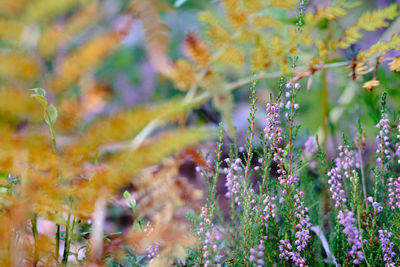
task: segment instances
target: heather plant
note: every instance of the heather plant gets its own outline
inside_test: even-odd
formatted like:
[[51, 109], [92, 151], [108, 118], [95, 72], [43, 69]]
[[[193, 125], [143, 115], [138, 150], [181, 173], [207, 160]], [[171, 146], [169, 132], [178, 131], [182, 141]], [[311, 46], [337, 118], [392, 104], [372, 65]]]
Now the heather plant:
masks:
[[[299, 127], [295, 124], [296, 112], [302, 110], [296, 103], [296, 94], [301, 91], [299, 84], [288, 83], [280, 88], [280, 94], [266, 105], [266, 127], [260, 137], [262, 147], [253, 145], [256, 97], [254, 81], [250, 95], [251, 107], [247, 142], [241, 152], [235, 146], [231, 146], [229, 157], [221, 160], [222, 134], [221, 130], [215, 162], [215, 173], [199, 168], [210, 188], [215, 188], [218, 179], [225, 179], [226, 193], [219, 197], [229, 199], [229, 212], [225, 215], [218, 206], [218, 199], [212, 189], [198, 219], [191, 218], [199, 241], [199, 249], [193, 251], [190, 263], [208, 266], [230, 264], [237, 266], [271, 266], [275, 264], [284, 265], [306, 266], [323, 264], [340, 265], [396, 266], [398, 262], [398, 248], [396, 244], [398, 229], [399, 178], [392, 178], [398, 176], [398, 161], [396, 157], [397, 127], [392, 123], [386, 112], [386, 93], [382, 98], [381, 118], [376, 125], [376, 158], [374, 166], [364, 169], [362, 151], [357, 137], [350, 144], [344, 136], [337, 150], [337, 156], [331, 163], [324, 161], [325, 155], [318, 143], [318, 138], [309, 137], [304, 145], [308, 147], [302, 151], [299, 147], [304, 146], [295, 140]], [[326, 172], [322, 174], [327, 181], [325, 189], [330, 197], [329, 208], [322, 218], [312, 218], [305, 202], [305, 192], [312, 182], [302, 178], [305, 168], [309, 168], [312, 160], [318, 161]], [[311, 151], [322, 156], [318, 160], [315, 154], [306, 162], [302, 155]], [[370, 187], [364, 183], [368, 180], [373, 180]], [[363, 135], [363, 129], [359, 126], [359, 134]], [[255, 156], [256, 161], [250, 161]], [[319, 249], [322, 245], [324, 252]]]
[[[175, 1], [174, 6], [164, 0], [90, 0], [4, 0], [0, 5], [0, 266], [65, 266], [69, 265], [112, 266], [241, 266], [384, 265], [399, 265], [400, 153], [400, 130], [395, 77], [400, 70], [398, 24], [398, 6], [394, 3], [373, 11], [364, 11], [350, 27], [346, 21], [357, 4], [352, 1], [333, 1], [328, 5], [314, 5], [302, 0], [269, 0]], [[237, 89], [251, 84], [248, 129], [244, 142], [235, 126], [235, 102], [241, 96]], [[198, 29], [175, 30], [171, 17], [187, 13], [198, 15]], [[319, 119], [312, 119], [320, 128], [304, 129], [302, 115], [321, 112]], [[382, 38], [364, 46], [363, 34], [383, 30]], [[265, 103], [265, 117], [259, 137], [259, 102]], [[197, 174], [183, 174], [187, 161], [197, 164]], [[342, 125], [353, 109], [359, 122]], [[199, 145], [218, 136], [215, 150]], [[378, 102], [383, 86], [389, 91]], [[368, 124], [372, 119], [376, 126], [372, 131]], [[337, 81], [328, 80], [333, 72]]]

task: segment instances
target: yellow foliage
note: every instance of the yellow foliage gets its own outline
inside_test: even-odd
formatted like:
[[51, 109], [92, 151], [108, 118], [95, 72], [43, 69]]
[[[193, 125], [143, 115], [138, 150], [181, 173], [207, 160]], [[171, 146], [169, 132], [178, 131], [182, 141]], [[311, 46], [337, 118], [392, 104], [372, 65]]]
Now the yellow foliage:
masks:
[[265, 27], [279, 28], [283, 25], [280, 22], [271, 16], [266, 14], [267, 15], [263, 15], [257, 16], [252, 21], [254, 25]]
[[159, 124], [165, 124], [165, 123], [178, 120], [187, 110], [196, 106], [200, 103], [187, 103], [181, 99], [176, 99], [178, 100], [159, 103], [152, 107], [140, 107], [130, 110], [122, 111], [107, 118], [104, 118], [93, 123], [79, 139], [76, 145], [72, 145], [69, 149], [73, 154], [82, 156], [92, 154], [96, 154], [99, 147], [100, 146], [132, 138], [142, 130], [147, 124], [156, 119]]
[[344, 32], [344, 36], [339, 42], [339, 48], [345, 48], [349, 47], [351, 43], [356, 43], [362, 36], [359, 30], [374, 31], [379, 28], [387, 26], [388, 24], [387, 20], [391, 20], [398, 16], [398, 8], [397, 4], [393, 4], [385, 8], [372, 12], [368, 12], [361, 16], [356, 24], [351, 27]]
[[110, 32], [89, 40], [79, 48], [72, 52], [63, 62], [59, 68], [55, 77], [50, 78], [49, 89], [56, 91], [61, 91], [68, 88], [78, 81], [85, 72], [89, 71], [103, 61], [117, 46], [121, 37], [120, 33]]
[[268, 49], [267, 44], [263, 39], [263, 41], [259, 41], [258, 44], [253, 50], [251, 54], [252, 66], [252, 71], [260, 71], [265, 69], [271, 65], [271, 61], [270, 56], [268, 53]]
[[0, 38], [6, 40], [11, 40], [15, 42], [19, 41], [24, 28], [24, 24], [11, 20], [1, 19], [0, 22]]
[[49, 20], [54, 18], [54, 17], [71, 9], [83, 1], [81, 0], [59, 0], [55, 1], [51, 0], [30, 0], [25, 8], [25, 14], [28, 19], [32, 21], [36, 21]]
[[399, 56], [397, 57], [393, 60], [390, 62], [389, 66], [392, 71], [394, 71], [399, 72], [400, 70], [400, 58]]
[[265, 5], [263, 2], [263, 0], [253, 0], [251, 1], [244, 1], [244, 5], [245, 5], [246, 12], [251, 13], [256, 13], [263, 9]]
[[387, 51], [394, 50], [399, 50], [400, 48], [400, 36], [396, 35], [393, 35], [390, 41], [386, 42], [378, 41], [376, 44], [372, 45], [369, 49], [361, 51], [359, 55], [360, 58], [363, 59], [370, 57], [374, 55], [379, 55], [377, 56], [384, 55]]
[[295, 0], [270, 0], [269, 2], [269, 6], [276, 8], [285, 9], [292, 9], [296, 7], [297, 1]]
[[39, 104], [30, 96], [29, 92], [25, 91], [19, 90], [15, 88], [8, 87], [0, 91], [0, 112], [5, 113], [9, 116], [15, 115], [22, 118], [29, 118], [33, 122], [37, 122], [42, 120], [42, 109]]
[[244, 54], [243, 51], [235, 46], [231, 45], [229, 45], [224, 48], [222, 53], [220, 54], [219, 59], [223, 62], [235, 64], [235, 65], [240, 66], [244, 64], [245, 60]]
[[173, 67], [169, 69], [168, 74], [167, 74], [170, 79], [173, 80], [177, 88], [181, 90], [185, 90], [189, 89], [196, 80], [196, 74], [193, 67], [188, 61], [183, 59], [178, 59], [175, 63]]
[[20, 80], [24, 81], [31, 82], [36, 79], [39, 74], [39, 67], [33, 58], [21, 53], [5, 52], [0, 52], [0, 76], [7, 79], [14, 80]]

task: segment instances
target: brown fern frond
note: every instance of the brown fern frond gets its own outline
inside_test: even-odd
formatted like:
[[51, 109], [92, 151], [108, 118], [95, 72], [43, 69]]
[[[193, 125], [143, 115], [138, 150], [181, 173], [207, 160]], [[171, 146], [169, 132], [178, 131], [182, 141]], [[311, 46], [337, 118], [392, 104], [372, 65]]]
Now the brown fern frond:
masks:
[[184, 91], [189, 89], [196, 81], [196, 73], [193, 66], [186, 60], [184, 59], [178, 59], [172, 67], [168, 70], [167, 75], [175, 84], [177, 88]]
[[169, 39], [167, 26], [161, 22], [161, 20], [159, 16], [154, 2], [150, 0], [148, 1], [134, 0], [130, 2], [128, 9], [136, 16], [136, 18], [141, 20], [145, 31], [146, 42], [146, 46], [153, 68], [157, 71], [163, 74], [167, 72], [170, 65], [170, 60], [166, 53]]
[[211, 62], [211, 54], [207, 46], [203, 40], [194, 32], [189, 32], [186, 36], [185, 40], [183, 44], [183, 50], [186, 56], [189, 58], [196, 64], [201, 68], [206, 66], [207, 65]]

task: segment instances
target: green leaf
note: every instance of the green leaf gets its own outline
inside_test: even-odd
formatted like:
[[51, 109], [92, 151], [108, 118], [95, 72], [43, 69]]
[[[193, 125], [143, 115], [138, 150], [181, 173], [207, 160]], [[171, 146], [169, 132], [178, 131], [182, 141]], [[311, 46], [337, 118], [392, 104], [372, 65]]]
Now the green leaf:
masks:
[[33, 88], [35, 89], [31, 89], [34, 93], [31, 95], [37, 95], [45, 97], [46, 93], [46, 91], [44, 89], [40, 88]]
[[47, 116], [45, 116], [45, 120], [48, 125], [53, 125], [55, 122], [57, 118], [58, 114], [56, 109], [54, 105], [50, 104], [47, 108], [47, 113], [46, 111]]
[[125, 199], [129, 199], [131, 196], [131, 194], [127, 191], [126, 190], [123, 194], [123, 195]]
[[47, 104], [47, 100], [44, 96], [37, 94], [32, 94], [32, 98], [33, 97], [45, 108], [46, 108], [48, 103]]

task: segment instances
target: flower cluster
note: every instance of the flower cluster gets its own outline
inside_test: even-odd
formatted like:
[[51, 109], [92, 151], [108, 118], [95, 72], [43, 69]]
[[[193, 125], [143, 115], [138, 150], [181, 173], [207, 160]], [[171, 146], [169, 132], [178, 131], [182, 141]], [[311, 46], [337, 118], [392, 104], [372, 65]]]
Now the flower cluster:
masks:
[[396, 148], [395, 154], [398, 158], [398, 164], [400, 164], [400, 125], [398, 125], [398, 133], [396, 137], [397, 137]]
[[150, 259], [150, 263], [152, 263], [154, 259], [160, 256], [159, 253], [160, 247], [160, 243], [158, 242], [156, 242], [153, 247], [151, 244], [147, 249], [146, 248], [148, 255], [147, 253], [147, 258]]
[[343, 233], [348, 236], [347, 237], [348, 244], [352, 246], [349, 252], [350, 254], [354, 259], [353, 263], [355, 264], [359, 264], [360, 262], [364, 260], [364, 255], [362, 251], [361, 250], [363, 243], [362, 237], [361, 236], [358, 230], [353, 224], [357, 221], [354, 217], [354, 213], [352, 211], [346, 210], [344, 213], [341, 209], [338, 214], [339, 222], [340, 224], [344, 226]]
[[396, 178], [389, 178], [388, 189], [388, 204], [392, 210], [395, 210], [396, 208], [400, 209], [400, 176]]
[[266, 107], [267, 115], [267, 124], [264, 130], [265, 139], [270, 142], [270, 146], [273, 153], [273, 159], [278, 165], [280, 169], [277, 171], [279, 175], [278, 179], [281, 185], [287, 184], [289, 185], [293, 183], [297, 182], [296, 177], [287, 177], [287, 172], [283, 168], [285, 163], [283, 155], [284, 153], [284, 149], [280, 147], [283, 140], [281, 124], [279, 117], [280, 108], [282, 107], [282, 104], [274, 103], [268, 103]]
[[297, 247], [296, 247], [298, 251], [302, 251], [308, 244], [310, 237], [311, 239], [310, 233], [310, 229], [312, 225], [310, 222], [310, 218], [308, 215], [308, 210], [304, 205], [303, 201], [302, 200], [303, 196], [303, 192], [299, 191], [294, 195], [295, 201], [295, 215], [298, 220], [298, 222], [296, 225], [297, 230], [295, 234], [296, 239], [295, 243]]
[[302, 257], [301, 256], [298, 252], [293, 252], [292, 250], [292, 246], [289, 241], [290, 240], [280, 240], [280, 243], [279, 248], [280, 252], [279, 257], [284, 260], [290, 262], [288, 261], [292, 261], [293, 262], [295, 266], [299, 266], [301, 267], [306, 266], [306, 259]]
[[240, 204], [239, 201], [239, 196], [241, 185], [239, 179], [239, 174], [242, 170], [242, 167], [240, 166], [241, 160], [239, 158], [231, 162], [229, 158], [226, 158], [225, 161], [228, 165], [228, 168], [224, 168], [224, 171], [226, 175], [226, 181], [225, 185], [227, 189], [227, 191], [226, 196], [230, 198], [234, 198], [235, 203]]
[[383, 208], [378, 202], [374, 201], [372, 197], [368, 197], [367, 200], [371, 203], [372, 203], [373, 208], [379, 213], [383, 210]]
[[309, 136], [309, 137], [304, 144], [304, 146], [305, 152], [310, 153], [316, 153], [317, 151], [317, 146], [315, 136]]
[[355, 167], [360, 168], [359, 164], [358, 153], [353, 150], [349, 151], [349, 146], [345, 145], [340, 145], [338, 148], [339, 152], [339, 156], [336, 160], [336, 164], [338, 168], [340, 168], [343, 172], [344, 176], [351, 181], [353, 181], [353, 178], [356, 172], [357, 171], [353, 168]]
[[378, 232], [379, 234], [379, 238], [383, 255], [383, 259], [385, 262], [385, 266], [388, 267], [396, 266], [394, 262], [393, 261], [393, 257], [397, 254], [391, 250], [393, 249], [394, 243], [389, 240], [390, 238], [393, 234], [392, 233], [387, 231], [388, 230], [379, 230]]
[[[288, 111], [292, 109], [292, 105], [293, 105], [293, 109], [297, 110], [299, 108], [299, 104], [291, 102], [295, 100], [294, 99], [293, 92], [288, 91], [285, 94], [286, 98], [290, 99], [286, 102], [285, 107]], [[286, 88], [289, 89], [294, 88], [294, 91], [300, 88], [300, 84], [296, 83], [294, 84], [290, 82], [286, 84]], [[285, 114], [285, 118], [288, 119], [289, 114], [287, 111]]]
[[259, 245], [255, 248], [251, 248], [250, 250], [250, 254], [249, 261], [255, 264], [253, 266], [260, 267], [264, 266], [264, 260], [263, 262], [264, 254], [264, 248], [265, 250], [264, 242], [265, 241], [261, 240]]
[[263, 203], [265, 206], [263, 211], [264, 223], [265, 227], [268, 228], [268, 221], [271, 217], [274, 218], [276, 217], [276, 205], [273, 203], [276, 201], [275, 197], [265, 196]]
[[197, 234], [199, 237], [199, 241], [202, 245], [203, 254], [202, 256], [205, 262], [204, 266], [212, 266], [212, 259], [214, 262], [218, 262], [221, 260], [222, 256], [218, 254], [218, 248], [217, 243], [220, 237], [216, 230], [214, 229], [213, 225], [208, 217], [207, 212], [207, 208], [203, 206], [200, 216], [200, 221], [199, 228]]
[[345, 195], [345, 191], [343, 190], [342, 181], [342, 177], [340, 173], [340, 168], [336, 166], [336, 167], [332, 168], [327, 174], [329, 178], [328, 182], [330, 185], [330, 191], [332, 195], [332, 199], [334, 200], [335, 204], [335, 208], [339, 208], [345, 204], [347, 200]]
[[377, 129], [379, 129], [379, 133], [376, 137], [376, 141], [378, 145], [378, 147], [376, 151], [377, 157], [377, 161], [378, 163], [382, 162], [383, 165], [384, 163], [391, 159], [390, 150], [389, 146], [390, 148], [389, 136], [388, 136], [390, 128], [389, 123], [388, 115], [384, 112], [381, 119], [376, 126]]

